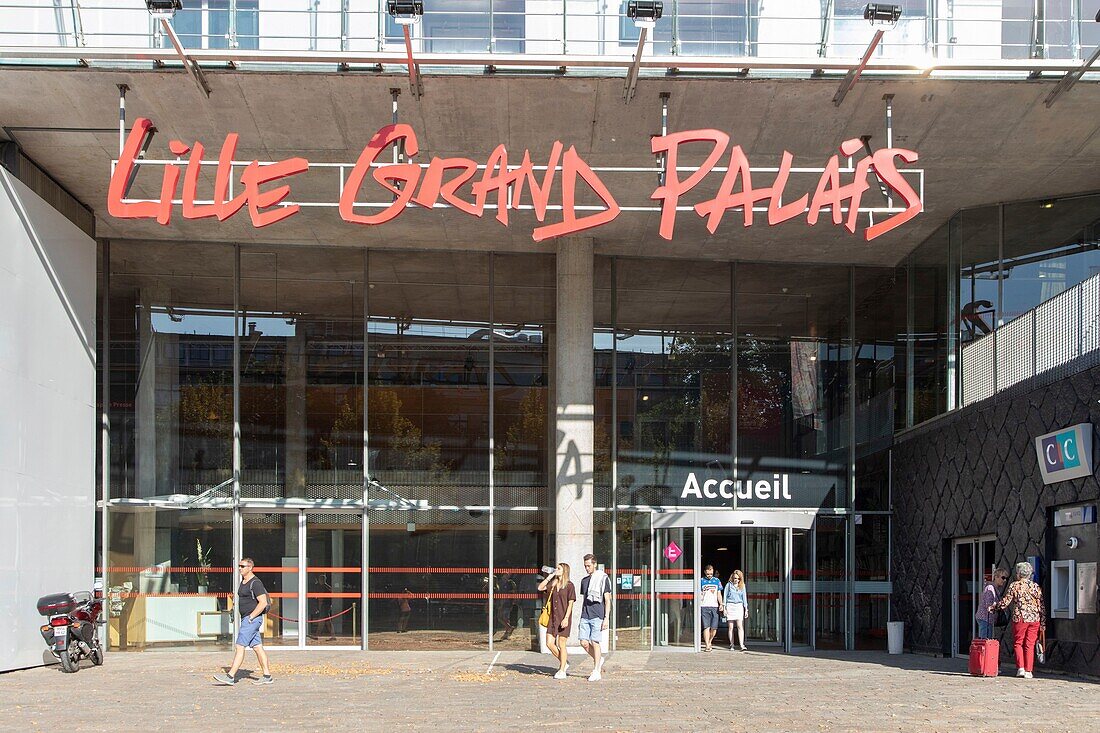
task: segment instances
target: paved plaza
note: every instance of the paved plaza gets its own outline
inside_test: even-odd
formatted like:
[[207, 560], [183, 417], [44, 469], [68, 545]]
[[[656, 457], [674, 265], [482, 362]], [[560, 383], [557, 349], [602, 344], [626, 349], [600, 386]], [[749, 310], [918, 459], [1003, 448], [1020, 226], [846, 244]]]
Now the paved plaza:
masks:
[[272, 650], [274, 686], [216, 687], [209, 677], [229, 662], [229, 654], [165, 652], [112, 654], [103, 668], [84, 666], [76, 675], [63, 675], [56, 666], [0, 675], [0, 730], [174, 731], [245, 730], [581, 730], [840, 731], [1095, 731], [1100, 714], [1100, 682], [1041, 674], [1029, 682], [1008, 676], [980, 680], [966, 675], [966, 661], [868, 652], [821, 654], [742, 653], [719, 650], [709, 654], [621, 652], [606, 661], [603, 681], [589, 684], [587, 657], [576, 656], [567, 681], [552, 680], [548, 657], [528, 652], [300, 652]]

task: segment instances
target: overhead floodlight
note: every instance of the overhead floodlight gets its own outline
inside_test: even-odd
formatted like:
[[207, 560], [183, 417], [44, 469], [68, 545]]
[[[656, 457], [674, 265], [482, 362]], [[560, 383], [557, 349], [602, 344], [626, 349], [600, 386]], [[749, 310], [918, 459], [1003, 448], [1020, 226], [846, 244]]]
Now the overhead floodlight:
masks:
[[661, 18], [663, 14], [663, 2], [643, 0], [629, 0], [627, 7], [627, 17], [631, 19], [638, 28], [653, 28], [657, 20]]
[[145, 0], [146, 7], [150, 14], [157, 16], [161, 16], [172, 17], [178, 11], [183, 9], [182, 0]]
[[899, 5], [876, 3], [868, 3], [864, 10], [864, 18], [872, 24], [879, 26], [863, 55], [858, 65], [847, 72], [833, 98], [834, 105], [839, 107], [847, 94], [855, 84], [866, 67], [871, 57], [888, 29], [895, 27], [902, 14], [902, 9]]
[[869, 3], [865, 6], [864, 13], [864, 18], [872, 24], [895, 26], [902, 15], [902, 9], [900, 5], [877, 3]]
[[387, 13], [398, 25], [413, 25], [420, 22], [423, 16], [423, 2], [419, 0], [387, 0]]

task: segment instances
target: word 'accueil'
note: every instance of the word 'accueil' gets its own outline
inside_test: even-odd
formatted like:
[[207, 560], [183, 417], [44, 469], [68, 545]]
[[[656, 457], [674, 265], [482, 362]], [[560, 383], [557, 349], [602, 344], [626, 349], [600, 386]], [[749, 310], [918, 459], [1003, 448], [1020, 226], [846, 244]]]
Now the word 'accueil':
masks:
[[[488, 201], [495, 200], [496, 219], [507, 227], [510, 211], [519, 209], [526, 193], [538, 222], [544, 222], [559, 169], [561, 221], [533, 228], [535, 242], [576, 233], [614, 221], [622, 210], [607, 186], [573, 148], [554, 141], [540, 181], [527, 149], [518, 165], [509, 165], [505, 145], [495, 147], [479, 175], [479, 165], [469, 158], [432, 158], [426, 167], [414, 162], [378, 164], [382, 151], [399, 144], [410, 161], [419, 153], [418, 137], [408, 124], [393, 124], [380, 128], [366, 145], [342, 187], [338, 207], [342, 220], [359, 225], [378, 225], [393, 220], [412, 204], [430, 209], [440, 202], [480, 219]], [[839, 155], [829, 157], [814, 192], [782, 204], [794, 157], [786, 150], [772, 185], [756, 189], [746, 154], [738, 144], [730, 148], [730, 136], [717, 130], [694, 130], [652, 137], [651, 152], [664, 156], [666, 175], [649, 198], [661, 202], [660, 237], [672, 240], [679, 198], [700, 184], [729, 150], [728, 166], [716, 196], [692, 207], [713, 234], [729, 209], [742, 209], [745, 228], [754, 224], [753, 205], [767, 201], [767, 223], [772, 226], [804, 215], [808, 225], [815, 225], [824, 209], [830, 209], [832, 222], [855, 234], [862, 195], [869, 189], [868, 174], [872, 172], [904, 202], [904, 210], [863, 230], [867, 242], [906, 223], [922, 211], [921, 198], [898, 170], [894, 161], [917, 162], [917, 152], [898, 148], [881, 149], [857, 161], [851, 182], [841, 182]], [[229, 199], [234, 156], [239, 138], [235, 132], [226, 136], [218, 158], [211, 203], [199, 203], [198, 182], [205, 149], [201, 142], [170, 141], [169, 149], [182, 164], [165, 163], [158, 199], [127, 201], [127, 194], [153, 126], [148, 118], [137, 118], [110, 180], [108, 214], [121, 219], [151, 219], [168, 226], [178, 193], [183, 218], [227, 220], [247, 205], [253, 227], [266, 227], [299, 213], [300, 205], [284, 202], [290, 194], [289, 184], [260, 188], [308, 171], [310, 162], [301, 156], [263, 165], [255, 160], [245, 165], [239, 180], [240, 193]], [[368, 173], [393, 201], [376, 214], [356, 213], [357, 199]], [[712, 145], [704, 163], [681, 180], [676, 167], [680, 146], [694, 143]], [[575, 199], [579, 180], [600, 199], [602, 209], [579, 217]], [[840, 155], [852, 157], [865, 146], [853, 138], [840, 144]]]
[[791, 500], [788, 474], [773, 474], [773, 481], [744, 479], [727, 480], [707, 479], [700, 484], [694, 472], [688, 474], [680, 499], [694, 498], [699, 499], [732, 499], [735, 495], [738, 499], [779, 500]]

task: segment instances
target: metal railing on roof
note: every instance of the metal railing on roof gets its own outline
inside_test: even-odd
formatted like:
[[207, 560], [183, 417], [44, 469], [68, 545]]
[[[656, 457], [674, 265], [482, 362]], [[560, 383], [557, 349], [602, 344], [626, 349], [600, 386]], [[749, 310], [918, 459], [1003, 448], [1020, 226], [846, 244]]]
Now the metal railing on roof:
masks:
[[962, 402], [964, 406], [989, 398], [1013, 386], [1038, 375], [1080, 369], [1100, 362], [1100, 273], [1066, 290], [998, 328], [989, 334], [962, 346]]
[[[296, 9], [279, 0], [186, 0], [174, 19], [174, 28], [186, 48], [210, 53], [210, 58], [245, 59], [261, 63], [341, 63], [342, 53], [361, 63], [398, 63], [404, 51], [402, 30], [386, 15], [384, 1], [314, 0]], [[597, 66], [599, 61], [629, 63], [636, 48], [637, 30], [625, 14], [626, 3], [571, 0], [528, 2], [521, 0], [440, 0], [426, 2], [423, 20], [412, 28], [414, 53], [471, 59], [498, 58], [506, 65], [521, 65], [525, 56], [587, 61], [583, 66]], [[671, 2], [647, 42], [646, 57], [722, 61], [721, 65], [739, 61], [747, 68], [785, 68], [768, 62], [781, 62], [806, 69], [831, 68], [823, 62], [858, 59], [873, 33], [860, 14], [835, 10], [835, 4], [793, 0], [772, 5]], [[1008, 62], [1003, 69], [1062, 70], [1087, 57], [1100, 39], [1100, 25], [1092, 21], [1096, 10], [1093, 1], [1067, 4], [1053, 18], [1041, 2], [1025, 17], [955, 12], [952, 17], [940, 16], [937, 3], [910, 3], [898, 25], [886, 34], [872, 61], [899, 63], [917, 70], [956, 69], [990, 70], [990, 62]], [[162, 60], [159, 56], [134, 53], [164, 51], [172, 58], [169, 43], [141, 0], [0, 0], [0, 59], [67, 59], [89, 61]], [[80, 55], [81, 51], [115, 52]]]

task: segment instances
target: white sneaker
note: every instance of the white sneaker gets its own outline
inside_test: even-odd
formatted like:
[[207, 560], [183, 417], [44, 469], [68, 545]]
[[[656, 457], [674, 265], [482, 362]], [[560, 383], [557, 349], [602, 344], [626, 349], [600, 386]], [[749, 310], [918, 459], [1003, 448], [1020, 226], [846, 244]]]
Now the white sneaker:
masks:
[[554, 679], [558, 679], [558, 680], [567, 678], [566, 669], [559, 669], [554, 675]]
[[1016, 677], [1021, 678], [1026, 678], [1027, 672], [1022, 668], [1018, 668], [1016, 675]]
[[594, 670], [588, 678], [588, 681], [592, 682], [602, 680], [602, 675], [598, 669]]
[[1023, 675], [1025, 679], [1033, 679], [1033, 673], [1025, 670], [1024, 675]]

